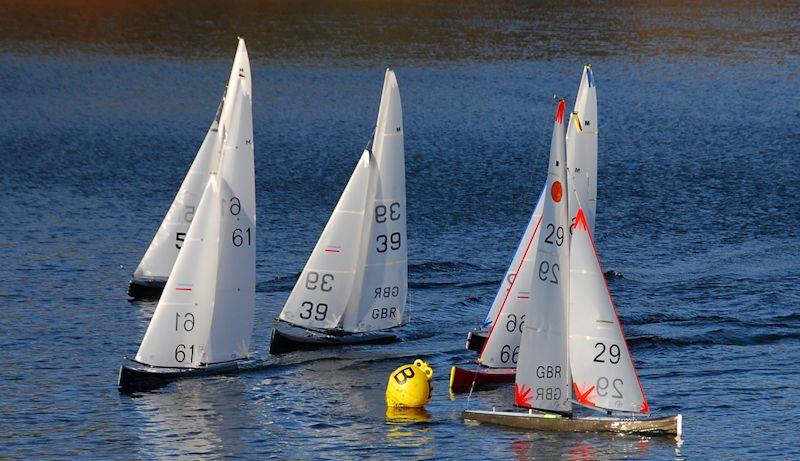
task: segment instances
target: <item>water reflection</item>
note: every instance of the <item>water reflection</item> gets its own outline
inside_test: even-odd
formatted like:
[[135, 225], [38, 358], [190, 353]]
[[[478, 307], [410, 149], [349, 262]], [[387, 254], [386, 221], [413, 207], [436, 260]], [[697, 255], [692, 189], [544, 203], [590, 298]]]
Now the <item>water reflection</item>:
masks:
[[141, 451], [138, 456], [145, 458], [158, 458], [177, 455], [204, 456], [245, 456], [243, 449], [247, 431], [242, 429], [254, 427], [254, 419], [250, 413], [245, 384], [235, 376], [216, 379], [193, 379], [180, 381], [162, 391], [140, 395], [133, 400], [136, 411], [145, 418], [148, 423], [142, 426], [139, 435]]
[[550, 59], [577, 53], [587, 58], [611, 56], [718, 56], [747, 61], [759, 58], [759, 48], [783, 49], [788, 53], [797, 49], [797, 40], [786, 40], [794, 31], [792, 4], [744, 2], [728, 2], [705, 8], [685, 8], [657, 3], [617, 2], [611, 14], [601, 12], [592, 4], [530, 2], [501, 4], [475, 1], [411, 2], [334, 2], [322, 0], [294, 3], [241, 0], [229, 2], [193, 2], [190, 9], [185, 2], [155, 2], [39, 0], [27, 2], [5, 2], [0, 5], [0, 16], [6, 21], [0, 32], [0, 47], [14, 52], [59, 52], [65, 49], [105, 53], [161, 54], [204, 58], [228, 55], [231, 41], [238, 34], [246, 37], [254, 59], [311, 62], [335, 60], [375, 60], [394, 63], [409, 60], [433, 62], [460, 60], [480, 61]]

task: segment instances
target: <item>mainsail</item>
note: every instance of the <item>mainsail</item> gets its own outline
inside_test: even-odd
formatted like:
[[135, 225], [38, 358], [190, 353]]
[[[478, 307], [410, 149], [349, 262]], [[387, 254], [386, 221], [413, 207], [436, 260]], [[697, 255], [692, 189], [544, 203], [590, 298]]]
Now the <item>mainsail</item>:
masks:
[[616, 311], [606, 283], [583, 210], [578, 208], [570, 248], [570, 271], [569, 322], [569, 353], [575, 399], [585, 406], [601, 409], [649, 414], [649, 408], [633, 364]]
[[393, 71], [387, 68], [372, 149], [364, 151], [336, 207], [284, 307], [279, 319], [301, 327], [328, 330], [339, 329], [351, 333], [373, 331], [390, 328], [401, 324], [407, 296], [406, 204], [402, 109], [397, 81]]
[[252, 99], [250, 87], [250, 71], [244, 42], [240, 39], [232, 79], [226, 91], [226, 103], [220, 118], [221, 159], [218, 171], [211, 171], [195, 216], [184, 240], [184, 247], [178, 255], [162, 295], [136, 356], [137, 361], [159, 367], [190, 368], [245, 358], [248, 354], [253, 322], [255, 291], [255, 207], [254, 156], [252, 126]]
[[[596, 212], [597, 190], [598, 129], [597, 112], [597, 97], [593, 74], [590, 66], [586, 64], [584, 68], [573, 112], [570, 117], [567, 129], [566, 140], [567, 163], [569, 174], [570, 187], [574, 190], [583, 206], [590, 232], [594, 235], [594, 227]], [[574, 201], [570, 201], [569, 208], [570, 224], [574, 225], [578, 207]]]
[[515, 388], [515, 403], [523, 407], [566, 413], [571, 411], [571, 380], [569, 374], [567, 326], [567, 306], [569, 290], [569, 237], [566, 159], [564, 140], [564, 118], [565, 102], [561, 101], [558, 106], [554, 126], [548, 171], [548, 178], [537, 249], [532, 268], [527, 274], [531, 281], [531, 289], [535, 291], [523, 328], [520, 346], [520, 358], [517, 368]]

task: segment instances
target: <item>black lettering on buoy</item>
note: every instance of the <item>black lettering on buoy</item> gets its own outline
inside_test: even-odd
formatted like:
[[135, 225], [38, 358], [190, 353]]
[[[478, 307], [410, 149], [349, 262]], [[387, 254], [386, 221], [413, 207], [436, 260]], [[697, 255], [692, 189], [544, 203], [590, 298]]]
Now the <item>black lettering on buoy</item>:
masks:
[[404, 385], [407, 380], [412, 378], [415, 376], [415, 372], [411, 366], [409, 366], [404, 368], [395, 374], [394, 378], [399, 385]]

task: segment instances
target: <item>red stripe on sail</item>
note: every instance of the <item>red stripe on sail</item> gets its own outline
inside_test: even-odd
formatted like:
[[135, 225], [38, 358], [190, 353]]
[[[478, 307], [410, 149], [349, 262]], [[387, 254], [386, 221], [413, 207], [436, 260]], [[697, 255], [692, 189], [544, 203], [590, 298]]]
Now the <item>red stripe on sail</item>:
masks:
[[566, 104], [564, 100], [563, 100], [559, 102], [555, 118], [556, 123], [562, 124], [563, 122], [565, 108]]
[[[643, 402], [640, 412], [646, 414], [650, 413], [649, 405], [645, 394], [637, 373], [634, 361], [629, 349], [624, 332], [621, 325], [615, 305], [608, 286], [596, 248], [591, 234], [587, 228], [587, 233], [594, 252], [596, 261], [610, 302], [613, 310], [616, 322], [623, 340], [624, 345], [628, 354], [633, 372], [639, 386]], [[578, 210], [581, 214], [582, 210]]]
[[[515, 275], [506, 293], [500, 308], [487, 337], [479, 356], [479, 360], [481, 359], [485, 350], [491, 339], [494, 329], [498, 322], [498, 320], [501, 315], [507, 300], [517, 279]], [[521, 259], [515, 274], [519, 274], [519, 272], [532, 243], [536, 237], [542, 218], [541, 214], [530, 240], [529, 241], [525, 251]]]

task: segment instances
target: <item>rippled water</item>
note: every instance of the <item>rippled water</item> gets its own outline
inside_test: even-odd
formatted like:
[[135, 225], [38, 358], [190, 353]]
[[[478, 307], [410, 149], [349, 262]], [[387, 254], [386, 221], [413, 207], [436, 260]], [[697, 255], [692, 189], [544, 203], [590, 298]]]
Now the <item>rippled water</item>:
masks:
[[[214, 3], [128, 6], [114, 2], [36, 1], [0, 5], [0, 156], [3, 166], [0, 216], [0, 456], [215, 457], [229, 455], [292, 458], [496, 458], [799, 457], [800, 402], [795, 390], [800, 380], [800, 239], [800, 152], [797, 8], [791, 4], [698, 7], [619, 4], [604, 11], [575, 4], [527, 7], [516, 4], [309, 2], [299, 6], [234, 1], [225, 9]], [[624, 275], [609, 281], [652, 409], [657, 414], [684, 413], [684, 439], [531, 433], [461, 423], [460, 410], [511, 404], [510, 388], [450, 399], [446, 392], [449, 366], [475, 358], [463, 348], [465, 332], [483, 318], [544, 179], [554, 92], [573, 98], [583, 63], [593, 63], [600, 102], [600, 168], [597, 241], [604, 267]], [[240, 375], [186, 381], [137, 397], [120, 396], [115, 387], [120, 356], [135, 352], [155, 305], [126, 299], [127, 283], [203, 137], [224, 88], [237, 34], [246, 36], [253, 63], [258, 215], [257, 307], [252, 366]], [[408, 188], [411, 321], [400, 344], [268, 357], [266, 352], [271, 327], [373, 128], [383, 72], [388, 63], [397, 70], [405, 112]], [[388, 419], [382, 398], [389, 371], [418, 356], [430, 361], [436, 372], [434, 397], [426, 412]]]

